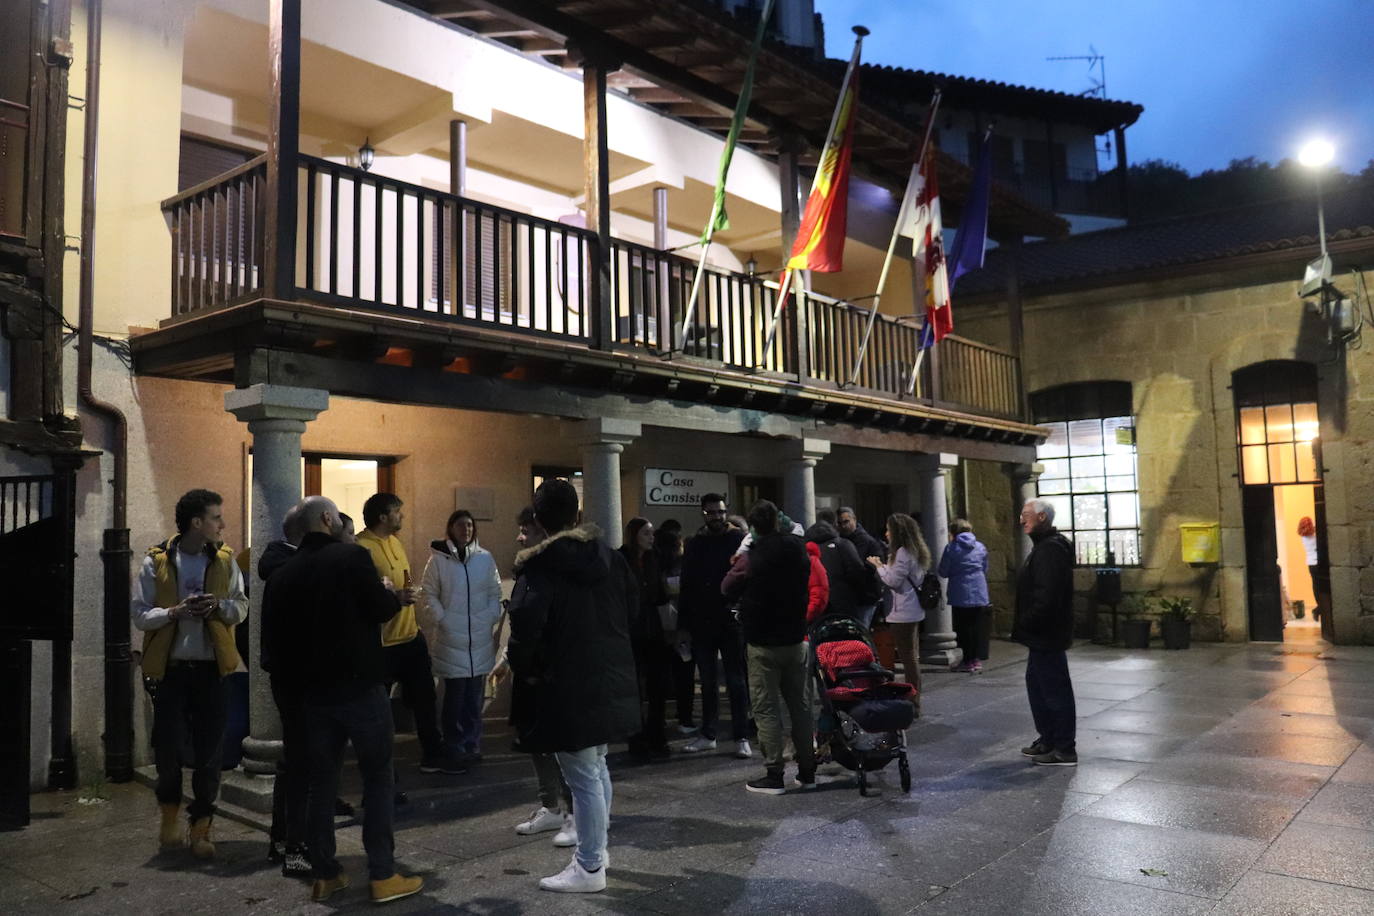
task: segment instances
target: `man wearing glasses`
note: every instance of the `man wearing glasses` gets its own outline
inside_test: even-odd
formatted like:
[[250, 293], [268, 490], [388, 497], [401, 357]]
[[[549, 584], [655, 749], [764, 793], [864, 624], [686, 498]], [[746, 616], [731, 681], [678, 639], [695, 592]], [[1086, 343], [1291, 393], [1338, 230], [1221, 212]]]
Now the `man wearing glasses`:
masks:
[[703, 527], [686, 544], [681, 574], [679, 626], [690, 633], [694, 659], [699, 669], [702, 697], [701, 733], [683, 748], [687, 753], [714, 750], [717, 746], [718, 708], [718, 657], [723, 666], [731, 713], [731, 725], [736, 757], [746, 759], [753, 755], [748, 738], [748, 697], [745, 673], [744, 645], [739, 623], [721, 591], [721, 585], [744, 534], [727, 523], [727, 501], [721, 494], [709, 493], [702, 498]]

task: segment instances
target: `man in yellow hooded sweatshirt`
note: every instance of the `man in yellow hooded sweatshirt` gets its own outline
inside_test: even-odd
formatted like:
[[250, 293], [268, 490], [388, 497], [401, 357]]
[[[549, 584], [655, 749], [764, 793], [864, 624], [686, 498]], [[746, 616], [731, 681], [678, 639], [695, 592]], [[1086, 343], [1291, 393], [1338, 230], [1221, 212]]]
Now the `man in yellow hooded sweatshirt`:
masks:
[[368, 498], [363, 507], [365, 529], [357, 535], [357, 543], [369, 551], [379, 575], [404, 593], [401, 611], [383, 626], [382, 635], [388, 683], [400, 683], [402, 699], [413, 713], [422, 750], [421, 772], [459, 774], [466, 770], [445, 752], [437, 721], [436, 693], [427, 643], [416, 622], [411, 570], [405, 550], [397, 535], [404, 523], [403, 502], [393, 493], [378, 493]]
[[219, 541], [224, 528], [221, 495], [202, 488], [184, 494], [174, 507], [177, 535], [150, 549], [142, 565], [131, 608], [134, 625], [143, 632], [142, 668], [145, 679], [155, 685], [153, 739], [157, 777], [156, 795], [162, 811], [160, 842], [164, 849], [186, 845], [177, 823], [182, 794], [182, 738], [189, 722], [193, 752], [192, 801], [189, 806], [191, 851], [197, 858], [210, 859], [216, 852], [209, 833], [219, 790], [223, 739], [228, 710], [224, 678], [241, 666], [233, 629], [246, 618], [248, 604], [233, 550]]

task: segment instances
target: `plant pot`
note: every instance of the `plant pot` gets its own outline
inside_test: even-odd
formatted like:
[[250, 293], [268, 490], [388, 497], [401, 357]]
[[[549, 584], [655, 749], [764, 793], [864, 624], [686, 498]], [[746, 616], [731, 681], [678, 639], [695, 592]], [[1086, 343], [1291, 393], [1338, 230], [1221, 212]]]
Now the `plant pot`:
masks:
[[1185, 620], [1175, 620], [1161, 619], [1159, 623], [1165, 649], [1190, 649], [1191, 631], [1191, 621]]
[[1121, 622], [1121, 633], [1124, 647], [1134, 649], [1149, 649], [1151, 626], [1151, 621], [1147, 619], [1132, 619]]

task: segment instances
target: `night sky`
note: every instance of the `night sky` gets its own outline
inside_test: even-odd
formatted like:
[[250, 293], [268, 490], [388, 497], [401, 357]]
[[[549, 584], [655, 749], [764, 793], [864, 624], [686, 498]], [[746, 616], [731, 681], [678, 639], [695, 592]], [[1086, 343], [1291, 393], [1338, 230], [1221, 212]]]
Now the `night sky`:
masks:
[[1046, 56], [1087, 55], [1090, 44], [1104, 55], [1108, 96], [1142, 104], [1146, 112], [1127, 132], [1129, 160], [1167, 159], [1197, 172], [1252, 155], [1271, 162], [1294, 156], [1305, 138], [1321, 132], [1337, 146], [1337, 166], [1358, 173], [1374, 156], [1374, 0], [1098, 0], [815, 0], [816, 10], [824, 16], [829, 57], [847, 57], [852, 49], [852, 24], [864, 24], [874, 32], [864, 43], [865, 61], [1076, 93], [1091, 88], [1095, 76], [1084, 61], [1048, 62]]

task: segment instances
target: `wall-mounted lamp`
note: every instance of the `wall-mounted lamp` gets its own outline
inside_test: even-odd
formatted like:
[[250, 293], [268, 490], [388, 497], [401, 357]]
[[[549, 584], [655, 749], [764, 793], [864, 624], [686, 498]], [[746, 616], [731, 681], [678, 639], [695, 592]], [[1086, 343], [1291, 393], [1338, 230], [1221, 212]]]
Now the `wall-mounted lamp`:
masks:
[[360, 168], [365, 172], [370, 170], [375, 158], [375, 150], [370, 143], [370, 137], [367, 137], [358, 151], [359, 161]]
[[745, 264], [747, 274], [752, 278], [757, 274], [758, 263], [755, 257], [751, 254]]

